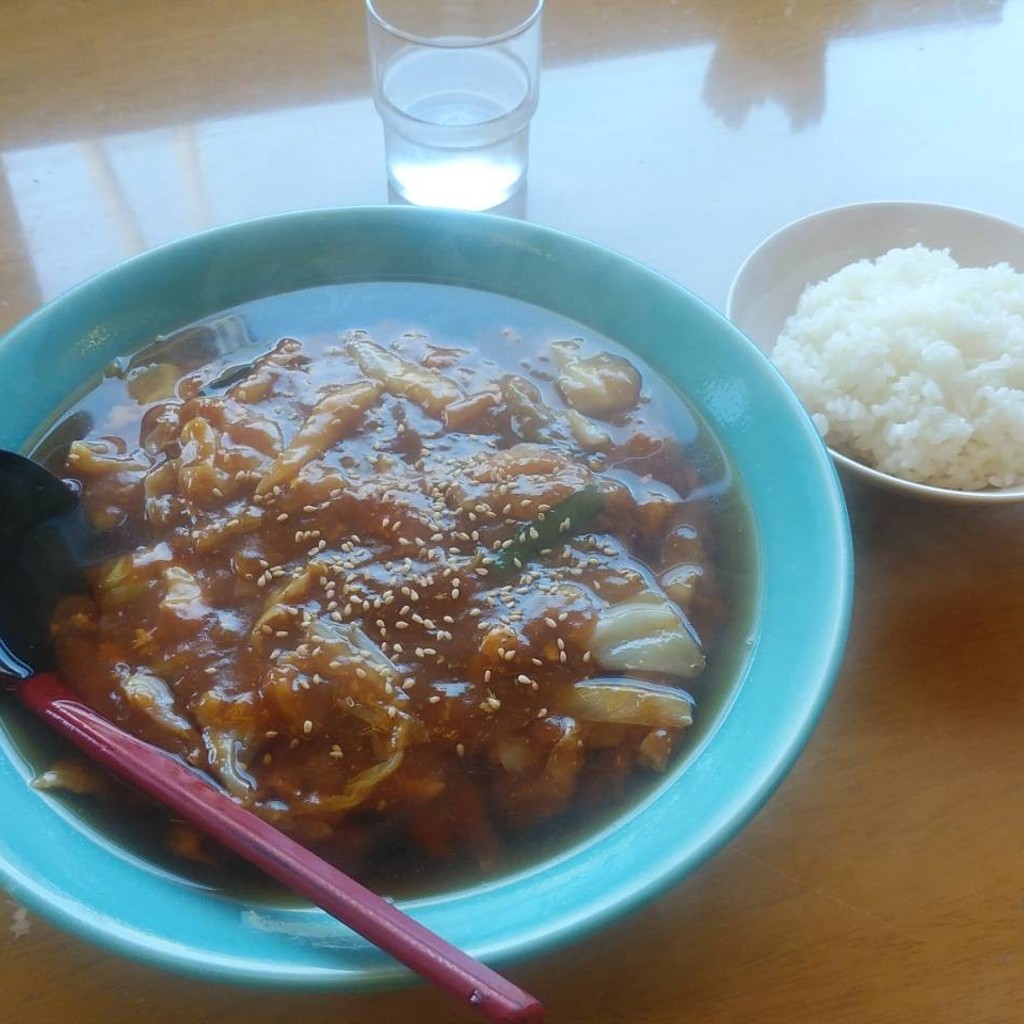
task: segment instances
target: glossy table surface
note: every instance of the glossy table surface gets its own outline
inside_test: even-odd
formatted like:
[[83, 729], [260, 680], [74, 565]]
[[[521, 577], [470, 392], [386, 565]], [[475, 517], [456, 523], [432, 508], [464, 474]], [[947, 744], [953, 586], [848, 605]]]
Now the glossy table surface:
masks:
[[[856, 550], [856, 603], [848, 654], [831, 702], [803, 757], [762, 812], [725, 850], [653, 904], [615, 925], [508, 973], [547, 1003], [552, 1021], [717, 1024], [825, 1022], [1000, 1024], [1024, 1019], [1024, 689], [1024, 507], [973, 511], [922, 505], [846, 483]], [[601, 242], [650, 264], [721, 307], [736, 266], [761, 238], [793, 218], [842, 202], [887, 198], [949, 202], [1024, 223], [1024, 154], [1019, 98], [1024, 92], [1024, 0], [629, 0], [549, 0], [541, 106], [533, 125], [529, 188], [514, 213]], [[388, 202], [380, 128], [370, 98], [361, 5], [354, 0], [180, 0], [8, 0], [0, 25], [0, 331], [76, 281], [131, 254], [210, 225], [291, 209]], [[115, 957], [62, 933], [0, 895], [0, 1020], [33, 1024], [200, 1021], [221, 1024], [440, 1022], [473, 1019], [425, 988], [380, 995], [267, 993], [182, 980]]]

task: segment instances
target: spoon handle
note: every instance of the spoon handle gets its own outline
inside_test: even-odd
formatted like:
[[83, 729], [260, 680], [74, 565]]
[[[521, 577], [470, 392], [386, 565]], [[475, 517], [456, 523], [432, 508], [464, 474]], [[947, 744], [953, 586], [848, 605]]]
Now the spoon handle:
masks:
[[235, 802], [183, 761], [129, 734], [88, 707], [52, 673], [40, 673], [15, 685], [22, 702], [96, 761], [175, 811], [294, 891], [301, 894], [427, 980], [495, 1022], [517, 1024], [543, 1021], [544, 1010], [536, 999], [472, 957], [457, 948]]

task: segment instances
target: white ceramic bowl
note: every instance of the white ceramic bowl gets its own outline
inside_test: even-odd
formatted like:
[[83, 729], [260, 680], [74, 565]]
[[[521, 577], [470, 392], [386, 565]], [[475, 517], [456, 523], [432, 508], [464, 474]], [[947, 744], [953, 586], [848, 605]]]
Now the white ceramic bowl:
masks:
[[[918, 243], [934, 249], [947, 249], [959, 265], [985, 267], [1004, 261], [1024, 273], [1024, 228], [985, 214], [957, 207], [917, 202], [888, 201], [860, 203], [825, 210], [788, 224], [761, 243], [741, 265], [730, 287], [725, 314], [764, 351], [770, 354], [787, 318], [794, 312], [804, 287], [822, 280], [858, 259], [879, 257], [891, 249], [908, 247]], [[924, 498], [966, 504], [1024, 501], [1024, 485], [971, 491], [952, 490], [903, 480], [869, 467], [833, 450], [835, 463], [862, 479], [895, 491]]]

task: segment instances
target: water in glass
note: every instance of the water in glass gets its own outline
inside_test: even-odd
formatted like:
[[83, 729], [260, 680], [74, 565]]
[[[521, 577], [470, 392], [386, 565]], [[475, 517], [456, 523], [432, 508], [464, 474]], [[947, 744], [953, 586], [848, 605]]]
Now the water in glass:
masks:
[[526, 68], [515, 54], [499, 47], [483, 50], [456, 47], [425, 50], [411, 47], [397, 51], [381, 78], [378, 106], [385, 124], [390, 177], [398, 193], [411, 203], [485, 211], [507, 200], [521, 184], [528, 162], [528, 127], [537, 100]]

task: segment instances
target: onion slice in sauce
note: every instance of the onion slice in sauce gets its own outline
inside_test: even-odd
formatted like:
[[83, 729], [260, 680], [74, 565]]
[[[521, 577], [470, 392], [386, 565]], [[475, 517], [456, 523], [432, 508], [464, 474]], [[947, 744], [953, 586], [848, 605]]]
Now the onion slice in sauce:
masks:
[[686, 691], [670, 686], [622, 677], [604, 677], [577, 682], [573, 687], [566, 709], [579, 720], [596, 723], [679, 729], [692, 725], [695, 701]]
[[667, 674], [684, 678], [693, 678], [702, 672], [706, 663], [698, 638], [681, 610], [662, 593], [650, 590], [612, 606], [600, 609], [589, 644], [594, 657], [601, 666], [612, 671], [630, 671]]

